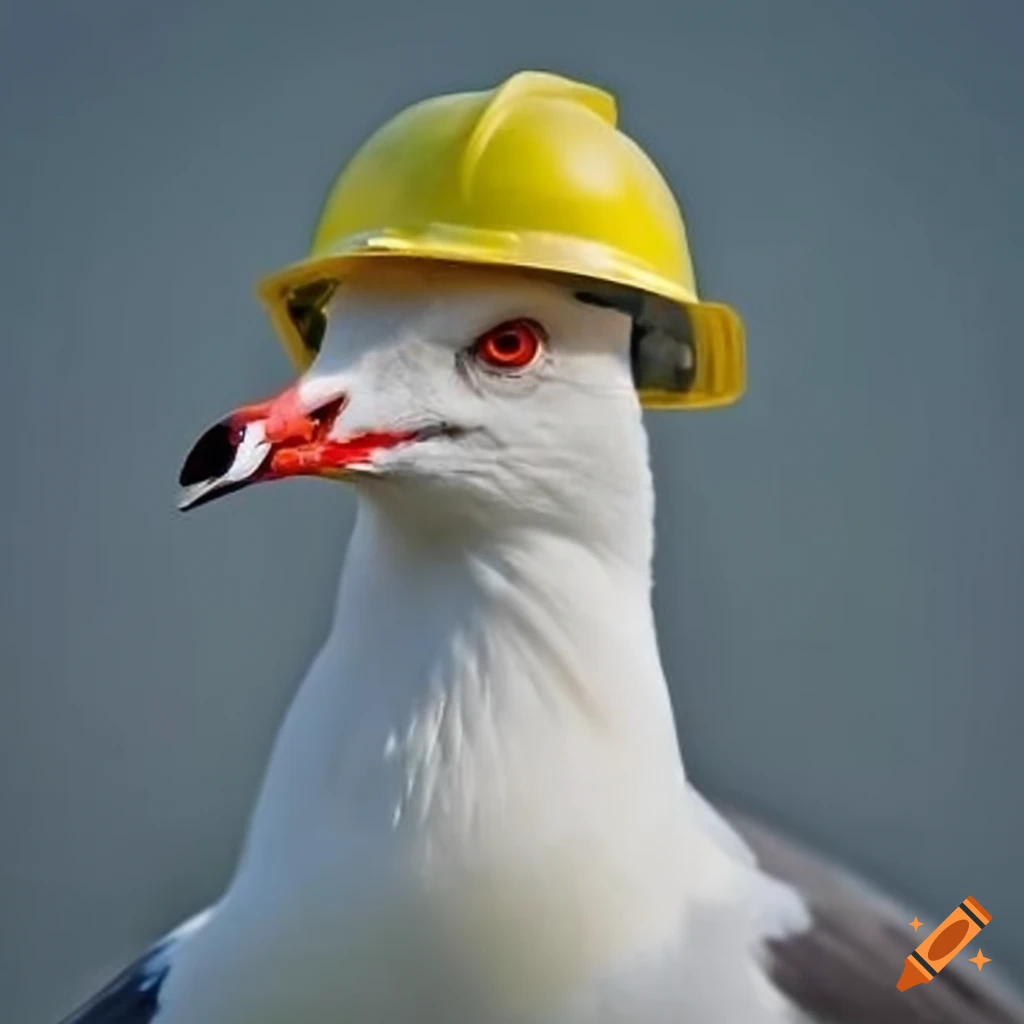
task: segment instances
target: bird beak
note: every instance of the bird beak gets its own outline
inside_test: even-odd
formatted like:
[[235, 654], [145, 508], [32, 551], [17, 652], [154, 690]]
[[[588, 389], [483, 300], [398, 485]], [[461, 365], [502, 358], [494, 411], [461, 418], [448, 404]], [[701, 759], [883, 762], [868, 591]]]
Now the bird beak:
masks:
[[188, 510], [254, 483], [294, 476], [348, 477], [357, 467], [367, 467], [375, 453], [415, 439], [415, 432], [369, 432], [338, 439], [333, 431], [348, 398], [343, 394], [311, 407], [302, 396], [301, 381], [272, 399], [238, 409], [203, 433], [190, 450], [179, 475], [178, 509]]

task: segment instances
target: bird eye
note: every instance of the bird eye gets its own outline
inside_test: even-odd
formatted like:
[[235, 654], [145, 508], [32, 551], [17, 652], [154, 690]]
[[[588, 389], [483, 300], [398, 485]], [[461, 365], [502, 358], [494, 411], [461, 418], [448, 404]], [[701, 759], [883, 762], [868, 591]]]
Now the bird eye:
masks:
[[532, 364], [541, 352], [544, 335], [543, 328], [533, 320], [518, 319], [503, 323], [491, 329], [479, 337], [472, 346], [473, 355], [489, 368], [501, 371], [521, 370]]

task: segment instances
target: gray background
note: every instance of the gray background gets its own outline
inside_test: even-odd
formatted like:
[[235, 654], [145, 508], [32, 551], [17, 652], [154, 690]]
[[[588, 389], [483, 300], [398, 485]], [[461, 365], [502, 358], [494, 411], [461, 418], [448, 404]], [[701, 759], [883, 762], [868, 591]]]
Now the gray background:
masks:
[[340, 162], [379, 122], [410, 101], [439, 91], [488, 86], [520, 66], [557, 70], [608, 84], [618, 92], [625, 125], [657, 158], [685, 201], [705, 293], [734, 300], [750, 324], [751, 394], [732, 412], [651, 418], [660, 494], [657, 609], [690, 771], [707, 790], [763, 812], [897, 891], [933, 925], [969, 893], [995, 913], [983, 947], [996, 963], [1024, 977], [1024, 885], [1020, 882], [1024, 608], [1021, 346], [1024, 6], [1014, 0], [824, 0], [529, 3], [249, 0], [25, 2], [0, 6], [0, 580], [0, 1017], [14, 1024], [49, 1021], [149, 939], [216, 895], [227, 877], [277, 721], [324, 627], [351, 516], [350, 495], [317, 481], [265, 488], [180, 519], [171, 507], [177, 466], [198, 430], [230, 407], [283, 385], [290, 373], [251, 294], [255, 276], [302, 253], [323, 191]]

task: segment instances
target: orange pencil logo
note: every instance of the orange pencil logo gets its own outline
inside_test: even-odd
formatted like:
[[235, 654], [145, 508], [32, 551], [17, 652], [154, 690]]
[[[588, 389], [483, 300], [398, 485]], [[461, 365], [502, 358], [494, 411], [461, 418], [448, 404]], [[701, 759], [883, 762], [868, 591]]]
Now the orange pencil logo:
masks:
[[904, 991], [920, 984], [927, 984], [961, 952], [966, 945], [991, 921], [991, 916], [973, 897], [968, 897], [906, 958], [904, 969], [897, 983], [898, 991]]

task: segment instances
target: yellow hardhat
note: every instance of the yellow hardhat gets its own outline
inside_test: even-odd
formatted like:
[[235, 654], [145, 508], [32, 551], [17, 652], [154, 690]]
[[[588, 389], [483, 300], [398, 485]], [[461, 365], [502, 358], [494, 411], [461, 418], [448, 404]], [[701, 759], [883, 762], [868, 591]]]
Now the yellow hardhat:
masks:
[[263, 279], [259, 289], [288, 352], [300, 368], [309, 366], [321, 341], [323, 306], [354, 260], [388, 257], [421, 258], [536, 270], [582, 278], [633, 297], [655, 296], [644, 315], [654, 322], [661, 306], [661, 336], [674, 335], [681, 346], [683, 375], [636, 372], [642, 402], [649, 407], [718, 406], [738, 399], [746, 386], [743, 323], [729, 306], [699, 301], [682, 217], [668, 185], [645, 153], [616, 127], [616, 102], [608, 92], [549, 73], [520, 72], [493, 90], [435, 97], [413, 105], [392, 118], [365, 143], [339, 175], [325, 203], [308, 258]]

